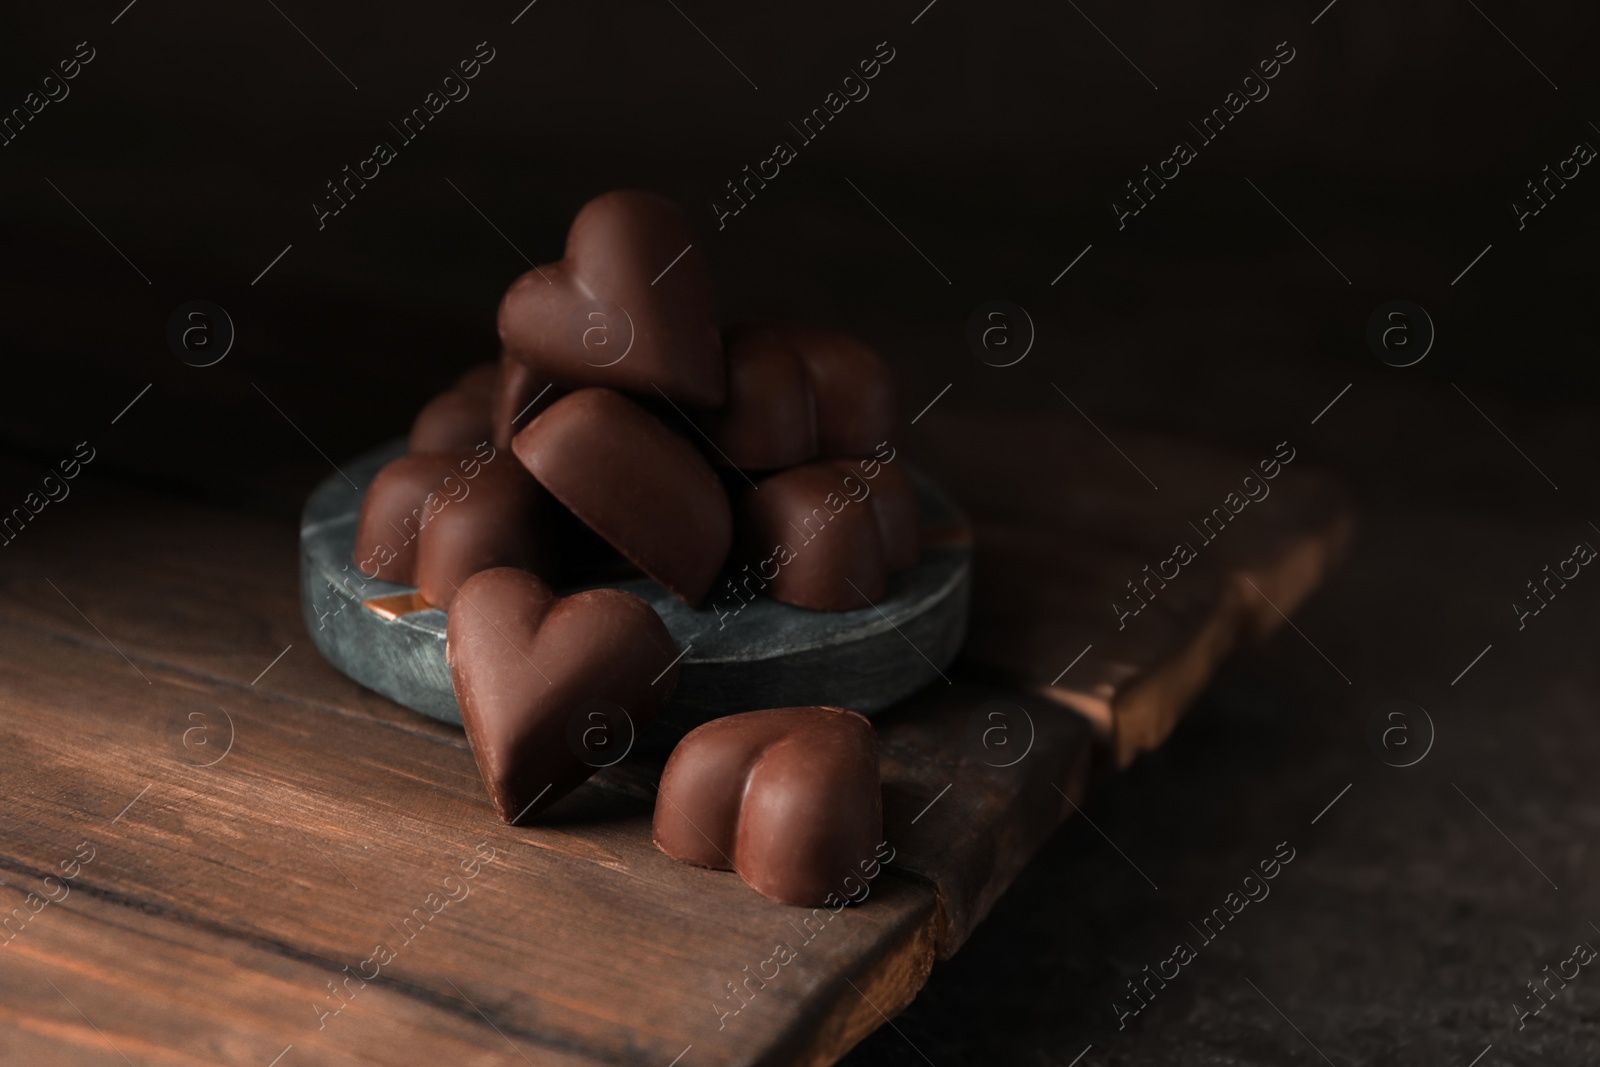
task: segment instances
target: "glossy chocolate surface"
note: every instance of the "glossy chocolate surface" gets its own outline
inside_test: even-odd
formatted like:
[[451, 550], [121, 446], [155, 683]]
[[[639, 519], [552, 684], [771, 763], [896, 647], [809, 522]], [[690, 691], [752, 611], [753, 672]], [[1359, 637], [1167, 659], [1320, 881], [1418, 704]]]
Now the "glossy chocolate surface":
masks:
[[875, 850], [882, 840], [882, 805], [877, 740], [872, 725], [858, 713], [838, 708], [806, 707], [753, 711], [716, 720], [692, 730], [675, 748], [662, 775], [653, 823], [656, 846], [675, 859], [705, 867], [735, 870], [747, 884], [770, 899], [789, 904], [816, 906], [845, 900], [876, 871]]
[[790, 323], [748, 323], [728, 331], [728, 398], [725, 406], [707, 418], [708, 434], [717, 445], [716, 462], [748, 470], [774, 470], [821, 458], [848, 458], [868, 455], [892, 433], [895, 415], [895, 394], [892, 380], [885, 362], [865, 344], [836, 331]]
[[618, 589], [595, 589], [560, 598], [537, 576], [511, 567], [480, 571], [463, 584], [449, 611], [446, 653], [467, 736], [493, 806], [503, 821], [516, 822], [550, 805], [599, 769], [619, 761], [669, 698], [677, 680], [677, 648], [661, 620], [643, 599]]
[[685, 215], [677, 205], [655, 194], [626, 190], [604, 194], [583, 206], [570, 228], [564, 259], [519, 276], [506, 293], [499, 310], [499, 331], [505, 350], [560, 386], [575, 388], [597, 384], [656, 398], [657, 391], [676, 402], [704, 408], [721, 405], [726, 395], [726, 372], [707, 263]]
[[434, 397], [419, 413], [413, 423], [409, 439], [409, 451], [423, 453], [439, 453], [469, 451], [492, 439], [490, 412], [492, 397], [500, 372], [494, 364], [484, 364], [471, 369], [448, 390]]
[[721, 482], [697, 449], [633, 401], [612, 390], [593, 388], [576, 391], [555, 402], [515, 438], [513, 447], [519, 461], [567, 508], [635, 564], [691, 606], [700, 603], [727, 557], [732, 539], [731, 508]]
[[379, 471], [363, 500], [352, 557], [364, 576], [417, 586], [425, 600], [438, 607], [448, 607], [457, 587], [478, 570], [499, 566], [549, 567], [548, 555], [543, 549], [539, 529], [541, 489], [511, 455], [484, 444], [475, 452], [411, 453], [393, 460]]
[[837, 331], [806, 325], [792, 324], [787, 328], [793, 343], [807, 369], [816, 408], [819, 455], [832, 459], [870, 455], [878, 443], [889, 438], [895, 420], [895, 391], [889, 369], [880, 356], [859, 340]]
[[889, 574], [915, 564], [920, 548], [919, 514], [915, 491], [908, 476], [892, 462], [871, 459], [855, 461], [822, 461], [794, 467], [764, 479], [740, 498], [738, 555], [765, 584], [767, 594], [784, 603], [814, 610], [839, 611], [867, 608], [885, 595]]
[[725, 406], [707, 417], [706, 431], [718, 448], [712, 455], [718, 464], [750, 470], [774, 470], [806, 462], [818, 454], [817, 419], [808, 371], [783, 326], [755, 322], [731, 329], [728, 338], [728, 398]]

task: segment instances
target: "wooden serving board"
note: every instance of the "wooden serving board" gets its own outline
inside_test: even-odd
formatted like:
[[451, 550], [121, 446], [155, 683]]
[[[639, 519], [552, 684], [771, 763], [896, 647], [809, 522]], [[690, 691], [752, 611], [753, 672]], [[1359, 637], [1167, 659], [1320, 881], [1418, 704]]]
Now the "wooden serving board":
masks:
[[[256, 1064], [828, 1064], [911, 1001], [938, 959], [954, 953], [1083, 794], [1097, 751], [1119, 761], [1158, 741], [1225, 653], [1263, 627], [1261, 604], [1239, 593], [1246, 577], [1285, 614], [1293, 611], [1347, 536], [1348, 514], [1320, 480], [1291, 468], [1274, 483], [1281, 506], [1242, 514], [1230, 550], [1206, 552], [1141, 619], [1119, 634], [1098, 573], [1139, 560], [1246, 470], [1251, 460], [1144, 441], [1118, 443], [1165, 476], [1153, 501], [1115, 454], [1073, 432], [1000, 420], [978, 427], [991, 449], [1036, 447], [1028, 487], [1007, 498], [934, 442], [912, 436], [908, 453], [955, 492], [979, 525], [969, 660], [880, 717], [887, 840], [895, 853], [860, 904], [833, 914], [771, 904], [728, 874], [679, 865], [654, 850], [648, 834], [657, 765], [631, 759], [602, 773], [530, 827], [506, 827], [490, 812], [462, 731], [407, 710], [343, 677], [316, 654], [300, 620], [296, 528], [86, 481], [0, 554], [0, 775], [5, 783], [0, 866], [0, 1061], [21, 1063]], [[772, 964], [779, 943], [794, 949], [787, 964]]]

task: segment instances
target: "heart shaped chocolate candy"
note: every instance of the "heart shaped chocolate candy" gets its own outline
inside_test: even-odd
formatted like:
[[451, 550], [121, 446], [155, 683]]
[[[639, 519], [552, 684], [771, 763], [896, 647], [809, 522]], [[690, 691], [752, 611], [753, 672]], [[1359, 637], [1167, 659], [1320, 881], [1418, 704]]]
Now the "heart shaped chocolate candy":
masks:
[[843, 333], [809, 325], [791, 324], [786, 327], [796, 350], [806, 366], [816, 409], [819, 456], [830, 458], [843, 458], [867, 455], [890, 436], [895, 420], [895, 391], [889, 369], [880, 356], [865, 344]]
[[691, 606], [700, 603], [727, 557], [732, 538], [731, 507], [719, 478], [696, 448], [634, 402], [611, 390], [589, 387], [557, 400], [514, 438], [513, 451], [529, 472], [575, 515], [641, 569]]
[[479, 571], [463, 584], [448, 613], [446, 654], [467, 737], [495, 811], [511, 824], [552, 804], [602, 767], [618, 762], [668, 699], [678, 678], [677, 649], [667, 629], [647, 602], [620, 589], [595, 589], [560, 598], [539, 577], [512, 567]]
[[733, 328], [728, 337], [728, 398], [724, 407], [708, 416], [705, 429], [717, 447], [714, 456], [718, 464], [748, 470], [773, 470], [793, 466], [815, 458], [818, 451], [817, 416], [807, 367], [795, 349], [787, 330], [779, 324], [753, 323]]
[[353, 558], [365, 576], [416, 586], [425, 601], [442, 609], [449, 606], [457, 588], [479, 570], [501, 566], [533, 566], [545, 568], [550, 564], [539, 533], [539, 510], [543, 491], [510, 454], [500, 453], [485, 443], [478, 452], [411, 453], [385, 464], [366, 491], [358, 523]]
[[491, 439], [490, 409], [492, 397], [500, 372], [494, 364], [484, 364], [471, 369], [448, 390], [434, 397], [418, 414], [412, 425], [408, 446], [412, 453], [436, 453], [470, 451]]
[[774, 470], [820, 458], [843, 458], [866, 455], [889, 436], [895, 417], [895, 395], [891, 377], [884, 361], [863, 343], [835, 331], [789, 323], [751, 323], [730, 330], [727, 343], [729, 387], [727, 405], [707, 418], [708, 434], [717, 447], [716, 462], [747, 470]]
[[706, 263], [683, 211], [665, 198], [640, 191], [612, 191], [589, 202], [578, 213], [569, 231], [564, 259], [520, 276], [509, 288], [499, 308], [499, 331], [505, 350], [535, 369], [544, 378], [566, 387], [602, 385], [654, 396], [657, 389], [672, 400], [703, 408], [722, 405], [726, 390], [726, 372]]
[[890, 573], [915, 565], [920, 549], [920, 514], [914, 487], [902, 467], [870, 459], [857, 461], [827, 460], [794, 467], [759, 481], [757, 489], [743, 493], [740, 504], [740, 556], [765, 584], [765, 591], [780, 602], [813, 610], [841, 611], [866, 608], [884, 595]]
[[747, 712], [714, 720], [693, 730], [676, 745], [663, 772], [653, 819], [653, 839], [659, 848], [674, 859], [704, 867], [735, 870], [756, 892], [781, 903], [816, 906], [855, 896], [864, 877], [876, 872], [875, 850], [882, 836], [882, 801], [876, 733], [870, 723], [856, 712], [830, 707], [800, 707]]

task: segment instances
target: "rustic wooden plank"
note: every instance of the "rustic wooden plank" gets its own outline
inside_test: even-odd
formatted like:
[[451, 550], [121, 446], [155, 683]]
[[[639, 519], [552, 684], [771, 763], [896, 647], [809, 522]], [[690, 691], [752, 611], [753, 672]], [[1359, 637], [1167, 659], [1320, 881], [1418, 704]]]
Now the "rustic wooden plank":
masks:
[[1242, 614], [1237, 584], [1216, 569], [1203, 569], [1176, 583], [1120, 628], [1108, 606], [1127, 594], [1122, 584], [1143, 565], [1139, 556], [1081, 536], [1058, 534], [1043, 528], [979, 524], [976, 529], [975, 608], [990, 622], [969, 641], [968, 654], [1088, 718], [1107, 743], [1118, 766], [1162, 742], [1214, 669], [1238, 644]]
[[[298, 530], [295, 523], [217, 509], [130, 490], [88, 474], [77, 479], [72, 497], [50, 506], [9, 545], [0, 559], [0, 593], [10, 617], [56, 632], [98, 638], [94, 626], [131, 657], [180, 669], [229, 686], [265, 690], [406, 731], [449, 740], [462, 738], [460, 731], [414, 714], [327, 668], [314, 651], [301, 620], [297, 582]], [[0, 473], [16, 473], [15, 464], [0, 464]]]
[[[973, 517], [996, 522], [1045, 525], [1054, 530], [1095, 535], [1108, 543], [1131, 549], [1169, 549], [1177, 539], [1202, 540], [1189, 523], [1199, 522], [1250, 474], [1261, 480], [1260, 464], [1277, 458], [1279, 443], [1265, 441], [1256, 454], [1110, 427], [1114, 445], [1069, 412], [1058, 418], [988, 414], [952, 408], [934, 427], [908, 427], [908, 453], [943, 484]], [[1237, 526], [1230, 524], [1202, 554], [1220, 557], [1230, 566], [1255, 564], [1281, 557], [1300, 536], [1339, 526], [1349, 535], [1349, 502], [1337, 483], [1312, 467], [1312, 458], [1290, 441], [1284, 442], [1294, 454], [1267, 483], [1268, 495], [1242, 512]], [[1018, 465], [1023, 474], [1004, 465]]]
[[[220, 622], [249, 607], [260, 615], [243, 628], [246, 640], [270, 648], [253, 631], [274, 626], [273, 615], [293, 616], [297, 609], [277, 592], [294, 561], [259, 523], [111, 492], [112, 501], [95, 509], [93, 526], [64, 522], [63, 534], [8, 562], [20, 564], [0, 572], [10, 596], [6, 612], [33, 626], [68, 635], [83, 647], [111, 649], [77, 609], [81, 609], [149, 674], [204, 692], [210, 677], [231, 683], [216, 696], [233, 711], [236, 695], [251, 695], [242, 641]], [[941, 955], [953, 952], [1068, 808], [1055, 792], [1042, 799], [1013, 787], [1009, 779], [1049, 767], [1048, 777], [1081, 798], [1081, 777], [1061, 772], [1063, 763], [1082, 768], [1087, 745], [1077, 718], [1056, 716], [1022, 769], [984, 767], [986, 751], [949, 743], [975, 708], [929, 693], [943, 703], [924, 723], [915, 713], [895, 715], [885, 728], [886, 808], [890, 835], [905, 834], [903, 869], [915, 872], [942, 892], [936, 943]], [[348, 711], [341, 689], [344, 680], [318, 661], [284, 659], [253, 688]], [[918, 986], [936, 942], [931, 928], [917, 927], [900, 952], [884, 952], [877, 965], [892, 985], [876, 991], [856, 981], [886, 1013]], [[796, 1045], [794, 1054], [826, 1061], [883, 1021], [876, 1009], [845, 1011], [808, 1046]], [[182, 744], [184, 731], [201, 722], [219, 732], [223, 724], [211, 706], [185, 704], [183, 714], [164, 715], [164, 753], [178, 761], [202, 762], [211, 752]], [[478, 789], [460, 731], [424, 731], [433, 742], [454, 750], [456, 787], [475, 798]], [[398, 720], [382, 705], [357, 700], [355, 710], [409, 731], [426, 720], [402, 711]], [[160, 611], [121, 578], [130, 570], [167, 591]], [[114, 561], [88, 550], [104, 528], [119, 530], [120, 553]], [[949, 808], [910, 821], [944, 784], [952, 784]], [[59, 593], [43, 580], [45, 567], [72, 575]], [[216, 535], [175, 539], [171, 532], [202, 525]], [[241, 549], [264, 565], [232, 571]], [[235, 597], [220, 597], [214, 590], [231, 573]], [[949, 766], [960, 783], [929, 784]], [[562, 847], [585, 853], [591, 847], [570, 836]], [[142, 684], [136, 670], [122, 663], [128, 686]], [[952, 836], [963, 836], [968, 852], [951, 852]], [[294, 630], [286, 625], [275, 630], [288, 644]], [[953, 755], [929, 758], [947, 747]], [[615, 854], [600, 844], [598, 856]]]
[[[154, 508], [147, 498], [108, 488], [93, 510], [97, 525], [81, 525], [64, 515], [60, 536], [19, 547], [20, 578], [9, 567], [0, 571], [0, 583], [10, 594], [11, 607], [31, 623], [93, 642], [100, 638], [76, 610], [80, 609], [125, 652], [248, 688], [244, 673], [261, 667], [275, 641], [293, 643], [298, 607], [283, 595], [283, 574], [296, 563], [281, 545], [282, 533], [268, 524], [170, 502]], [[948, 780], [932, 781], [946, 762], [977, 778], [954, 790], [957, 802], [969, 806], [960, 828], [976, 849], [969, 854], [952, 854], [941, 832], [933, 836], [919, 870], [943, 891], [940, 954], [953, 953], [1069, 806], [1054, 792], [1038, 797], [1022, 773], [982, 765], [999, 759], [962, 739], [951, 745], [956, 716], [929, 705], [932, 716], [924, 724], [915, 711], [895, 716], [885, 733], [886, 752], [948, 753], [934, 762], [885, 762], [887, 809], [891, 818], [901, 809], [900, 796], [925, 798], [905, 815], [906, 824]], [[464, 749], [462, 733], [396, 709], [311, 658], [289, 655], [262, 677], [254, 687], [372, 718], [402, 729], [418, 729], [444, 743]], [[1079, 789], [1077, 777], [1060, 772], [1060, 761], [1081, 763], [1083, 744], [1076, 719], [1056, 716], [1026, 772], [1041, 770], [1067, 790]], [[120, 577], [128, 568], [161, 587], [170, 610], [157, 612]], [[223, 612], [252, 612], [243, 642], [213, 621]], [[113, 558], [89, 549], [104, 527], [119, 530], [119, 553]], [[45, 580], [50, 573], [70, 573], [71, 603]], [[172, 532], [203, 524], [214, 537], [174, 539]], [[1037, 699], [1016, 690], [1008, 695], [1037, 709]], [[919, 824], [924, 832], [945, 822], [933, 815]], [[261, 561], [259, 566], [237, 568], [240, 555]], [[1024, 833], [1010, 826], [1015, 818], [1031, 829]], [[294, 622], [278, 626], [274, 617], [290, 616]], [[218, 596], [215, 590], [225, 584], [232, 596]]]
[[[251, 690], [241, 671], [254, 667], [219, 618], [250, 608], [260, 616], [251, 620], [254, 629], [275, 629], [288, 645], [292, 627], [274, 627], [273, 615], [292, 615], [298, 608], [281, 596], [281, 582], [293, 561], [263, 524], [166, 502], [156, 508], [149, 499], [110, 492], [111, 500], [94, 509], [99, 525], [82, 529], [67, 521], [62, 535], [13, 560], [26, 570], [0, 569], [0, 580], [11, 594], [7, 613], [92, 646], [103, 640], [77, 609], [136, 661], [171, 668], [173, 678], [198, 687], [207, 676], [232, 683], [232, 691]], [[1022, 769], [984, 767], [1000, 760], [960, 734], [971, 711], [995, 694], [970, 690], [971, 707], [959, 706], [931, 691], [926, 722], [913, 709], [885, 723], [886, 808], [891, 836], [906, 835], [905, 864], [941, 890], [938, 950], [946, 956], [962, 944], [990, 905], [1069, 808], [1054, 790], [1042, 798], [1027, 789], [1035, 770], [1081, 799], [1082, 776], [1063, 771], [1063, 766], [1084, 767], [1088, 741], [1077, 718], [1056, 713], [1039, 723], [1045, 734]], [[317, 660], [284, 658], [253, 688], [347, 711], [345, 679]], [[466, 753], [461, 731], [431, 729], [428, 720], [402, 711], [397, 719], [387, 701], [355, 700], [353, 711], [405, 729], [418, 728], [437, 742]], [[947, 781], [931, 782], [948, 767], [958, 779], [949, 808], [964, 811], [953, 827], [971, 847], [969, 854], [950, 851], [950, 811], [934, 811], [914, 825], [910, 821]], [[168, 754], [194, 763], [211, 757], [209, 751], [182, 744], [184, 730], [198, 723], [169, 717]], [[119, 577], [129, 568], [166, 590], [161, 612]], [[101, 526], [118, 529], [121, 550], [115, 561], [87, 551]], [[231, 598], [215, 595], [241, 549], [263, 564], [234, 573]], [[72, 604], [45, 580], [48, 570], [64, 572]], [[216, 536], [175, 540], [171, 532], [202, 524]], [[204, 723], [220, 733], [222, 718], [207, 709]], [[277, 638], [261, 641], [246, 627], [245, 640], [267, 649]], [[475, 793], [469, 765], [464, 764], [465, 788]], [[1013, 692], [1008, 696], [1027, 700], [1039, 711], [1036, 698]], [[878, 1025], [883, 1019], [872, 1011], [865, 1024]]]
[[[827, 1064], [915, 996], [935, 958], [956, 952], [1036, 849], [1081, 798], [1089, 768], [1089, 727], [1038, 689], [1066, 665], [1086, 624], [1104, 609], [1107, 576], [1137, 558], [1142, 532], [1060, 534], [1038, 520], [980, 524], [973, 650], [1026, 685], [987, 681], [970, 665], [881, 717], [886, 833], [898, 852], [862, 907], [845, 910], [735, 1016], [728, 986], [758, 967], [806, 912], [764, 902], [724, 872], [697, 871], [664, 859], [648, 841], [656, 764], [636, 757], [598, 776], [534, 828], [506, 828], [491, 817], [462, 734], [365, 692], [310, 654], [299, 626], [292, 528], [92, 483], [78, 507], [52, 513], [50, 535], [14, 543], [0, 562], [0, 660], [12, 684], [0, 698], [0, 757], [16, 816], [0, 834], [0, 867], [37, 873], [85, 820], [105, 822], [149, 785], [112, 837], [128, 865], [84, 885], [108, 905], [148, 912], [162, 940], [190, 953], [245, 946], [308, 966], [325, 981], [370, 956], [373, 942], [418, 903], [461, 849], [484, 839], [500, 852], [469, 900], [449, 913], [449, 938], [413, 945], [372, 985], [451, 1013], [469, 996], [507, 1036], [537, 1053], [589, 1062], [671, 1058], [693, 1043], [697, 1062]], [[1068, 673], [1110, 679], [1122, 729], [1142, 723], [1158, 741], [1222, 653], [1195, 636], [1240, 629], [1237, 584], [1225, 570], [1199, 571], [1140, 618], [1143, 628], [1098, 666], [1087, 656]], [[127, 1029], [155, 1048], [179, 1042], [158, 1014], [131, 1012]], [[239, 986], [250, 989], [262, 962], [241, 958]], [[403, 1047], [377, 1062], [437, 1062]], [[232, 1008], [197, 1041], [222, 1041]], [[201, 766], [220, 753], [230, 721], [235, 745], [214, 767]], [[176, 948], [154, 970], [185, 965]], [[1034, 744], [1019, 761], [1013, 755], [1025, 732]], [[297, 646], [262, 674], [279, 650]]]
[[[1276, 630], [1345, 555], [1354, 525], [1343, 490], [1307, 465], [1291, 442], [1268, 444], [1257, 457], [1146, 435], [1116, 432], [1114, 445], [1086, 426], [1059, 419], [1000, 417], [953, 410], [942, 414], [939, 429], [911, 433], [915, 456], [961, 501], [977, 523], [973, 613], [986, 624], [974, 627], [966, 653], [1091, 718], [1120, 766], [1161, 742], [1220, 662], [1244, 641], [1262, 638]], [[1028, 483], [996, 475], [995, 462], [1026, 463]], [[1170, 577], [1177, 544], [1188, 544], [1194, 556]]]
[[876, 718], [882, 755], [885, 831], [897, 849], [896, 866], [925, 878], [937, 890], [936, 948], [941, 959], [954, 955], [1039, 848], [1082, 799], [1088, 782], [1092, 741], [1087, 721], [1034, 692], [962, 679], [959, 673], [949, 684], [935, 683], [894, 710]]
[[[880, 877], [864, 905], [820, 916], [760, 899], [729, 873], [699, 870], [666, 859], [649, 841], [649, 781], [624, 772], [609, 787], [587, 786], [552, 810], [551, 822], [537, 828], [506, 828], [487, 808], [466, 750], [251, 691], [225, 694], [238, 736], [228, 756], [214, 768], [199, 769], [173, 756], [174, 734], [195, 713], [214, 713], [216, 691], [155, 664], [142, 665], [147, 683], [117, 653], [39, 635], [9, 622], [0, 625], [7, 678], [0, 727], [13, 799], [2, 848], [12, 863], [46, 870], [64, 840], [77, 841], [88, 818], [125, 862], [84, 870], [84, 886], [171, 919], [175, 941], [195, 927], [314, 962], [331, 978], [369, 958], [380, 940], [400, 951], [382, 978], [413, 997], [436, 1003], [464, 994], [512, 1038], [532, 1048], [603, 1062], [641, 1058], [666, 1063], [691, 1043], [715, 1063], [829, 1063], [875, 1024], [857, 1005], [865, 997], [891, 1013], [909, 1001], [932, 965], [932, 892], [912, 879]], [[397, 931], [479, 841], [498, 851], [463, 900], [450, 907], [447, 937], [426, 928], [402, 951]], [[737, 1007], [724, 988], [771, 957], [776, 939], [798, 940], [793, 923], [809, 916], [817, 923], [813, 941], [735, 1017], [723, 1020], [713, 1004]], [[126, 816], [106, 822], [137, 796]]]
[[[81, 877], [63, 885], [56, 869], [22, 870], [7, 862], [0, 900], [4, 915], [27, 906], [27, 892], [57, 897], [0, 947], [0, 1058], [9, 1063], [101, 1065], [120, 1062], [119, 1053], [144, 1067], [199, 1067], [220, 1062], [266, 1065], [282, 1054], [281, 1067], [310, 1063], [341, 1065], [412, 1062], [490, 1064], [515, 1059], [506, 1037], [496, 1034], [463, 999], [424, 999], [398, 986], [377, 982], [360, 989], [349, 1008], [318, 1029], [314, 1006], [326, 1000], [326, 982], [344, 975], [328, 965], [191, 923], [178, 928], [171, 915], [134, 906], [104, 888], [118, 866], [137, 858], [104, 840], [104, 820], [85, 819], [77, 832], [84, 836], [55, 843], [62, 857], [71, 857], [78, 841], [93, 841], [96, 853]], [[538, 1049], [539, 1063], [577, 1065], [592, 1061], [560, 1050]], [[42, 879], [53, 871], [58, 879], [48, 885]]]

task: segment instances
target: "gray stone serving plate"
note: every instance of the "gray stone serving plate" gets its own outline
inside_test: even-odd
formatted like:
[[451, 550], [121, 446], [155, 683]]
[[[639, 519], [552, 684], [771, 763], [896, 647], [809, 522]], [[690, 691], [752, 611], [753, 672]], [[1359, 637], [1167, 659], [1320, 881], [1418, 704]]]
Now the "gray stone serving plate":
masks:
[[[845, 612], [809, 612], [761, 596], [724, 621], [711, 608], [690, 609], [650, 578], [604, 583], [633, 592], [652, 604], [683, 652], [679, 684], [661, 721], [681, 729], [730, 713], [770, 707], [834, 704], [869, 714], [887, 707], [939, 677], [957, 653], [965, 635], [971, 580], [971, 532], [957, 506], [929, 480], [912, 470], [922, 510], [923, 550], [918, 566], [891, 578], [887, 593], [876, 605]], [[303, 616], [313, 641], [326, 659], [351, 678], [415, 711], [455, 724], [461, 721], [445, 656], [446, 613], [436, 608], [405, 611], [411, 587], [364, 578], [350, 561], [364, 491], [380, 467], [406, 450], [398, 440], [356, 458], [320, 484], [305, 504], [301, 528], [301, 583]]]

